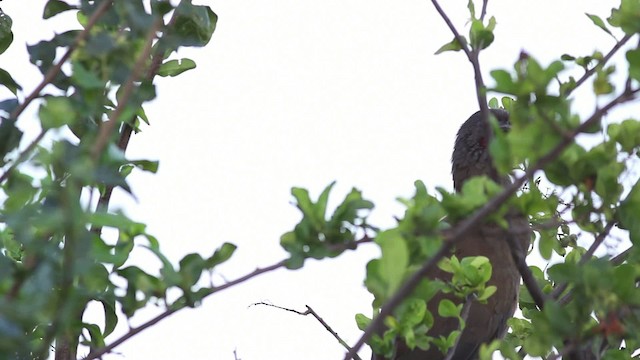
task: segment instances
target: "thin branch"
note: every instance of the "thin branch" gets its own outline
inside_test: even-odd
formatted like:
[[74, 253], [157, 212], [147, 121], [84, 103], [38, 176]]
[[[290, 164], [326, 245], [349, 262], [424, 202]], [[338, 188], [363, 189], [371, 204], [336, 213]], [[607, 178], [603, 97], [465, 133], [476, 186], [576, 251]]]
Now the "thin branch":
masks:
[[573, 88], [568, 90], [564, 96], [567, 97], [576, 89], [580, 86], [590, 77], [594, 74], [599, 67], [603, 67], [613, 56], [626, 42], [632, 38], [633, 34], [626, 34], [621, 40], [617, 42], [607, 54], [594, 66], [585, 72], [582, 77], [578, 80]]
[[[319, 316], [310, 306], [306, 305], [307, 310], [303, 312], [294, 309], [283, 307], [276, 305], [263, 302], [259, 302], [249, 305], [251, 306], [262, 305], [276, 308], [282, 310], [292, 312], [302, 316], [306, 316], [310, 314], [315, 317], [317, 321], [321, 323], [326, 330], [344, 347], [348, 350], [351, 350], [348, 344]], [[363, 360], [356, 354], [353, 359], [359, 360]]]
[[480, 18], [481, 22], [482, 20], [483, 22], [486, 15], [488, 3], [488, 0], [483, 0], [483, 1]]
[[[90, 360], [98, 358], [107, 353], [111, 352], [114, 348], [128, 340], [139, 333], [156, 324], [178, 311], [186, 307], [186, 306], [170, 309], [169, 309], [141, 325], [135, 328], [132, 328], [124, 335], [110, 344], [102, 348], [93, 351], [86, 356], [78, 360]], [[270, 272], [285, 266], [287, 260], [284, 260], [264, 268], [259, 268], [250, 273], [230, 282], [224, 284], [217, 287], [212, 288], [210, 293], [204, 296], [203, 299], [213, 294], [242, 283], [264, 273]]]
[[[483, 79], [479, 61], [479, 55], [482, 47], [480, 45], [477, 50], [469, 47], [464, 37], [461, 36], [447, 15], [440, 6], [437, 0], [431, 0], [436, 10], [445, 22], [460, 44], [463, 51], [472, 65], [474, 74], [477, 100], [481, 114], [482, 121], [487, 124], [486, 128], [487, 134], [487, 140], [491, 140], [492, 134], [491, 127], [488, 126], [489, 116], [489, 110], [486, 98], [486, 88]], [[486, 13], [486, 9], [488, 0], [483, 0], [483, 5], [481, 17], [482, 19]], [[497, 172], [494, 169], [490, 175], [491, 179], [498, 180]]]
[[[162, 41], [160, 41], [156, 44], [156, 48], [152, 56], [151, 63], [144, 77], [147, 81], [151, 81], [155, 77], [164, 58], [166, 47]], [[118, 147], [123, 153], [126, 152], [133, 130], [133, 126], [125, 122], [122, 126], [118, 143]], [[107, 185], [104, 192], [100, 197], [95, 211], [107, 211], [114, 188], [114, 185]], [[170, 30], [175, 23], [177, 18], [177, 10], [175, 10], [169, 21], [165, 26], [165, 32], [162, 37], [166, 36], [166, 32], [170, 31]], [[99, 227], [95, 227], [91, 229], [95, 233], [100, 234], [103, 228]], [[132, 123], [135, 119], [135, 116], [132, 120]]]
[[97, 159], [106, 146], [113, 131], [119, 123], [120, 116], [128, 104], [128, 100], [133, 92], [135, 84], [140, 78], [143, 68], [151, 53], [153, 42], [156, 38], [156, 34], [162, 22], [160, 18], [154, 22], [148, 33], [144, 48], [133, 67], [132, 72], [127, 81], [123, 86], [123, 91], [117, 100], [118, 104], [112, 113], [109, 120], [101, 124], [98, 134], [91, 152], [93, 159]]
[[[542, 309], [546, 300], [546, 296], [542, 291], [526, 262], [524, 254], [526, 250], [522, 249], [520, 244], [511, 232], [507, 237], [508, 242], [511, 252], [511, 254], [523, 280], [523, 283], [529, 292], [539, 309]], [[511, 225], [509, 229], [512, 229]]]
[[[466, 324], [469, 315], [471, 304], [475, 296], [473, 294], [466, 297], [465, 302], [461, 311], [461, 324], [464, 323], [466, 327]], [[456, 348], [457, 348], [463, 334], [459, 334], [454, 344], [448, 351], [444, 359], [445, 360], [452, 360], [455, 353]], [[464, 329], [461, 325], [461, 331]]]
[[600, 109], [570, 133], [571, 139], [561, 139], [559, 143], [545, 155], [538, 159], [535, 164], [527, 169], [524, 174], [509, 185], [499, 194], [491, 199], [473, 214], [461, 222], [445, 237], [445, 241], [437, 253], [404, 283], [381, 309], [379, 314], [373, 319], [360, 338], [345, 357], [345, 360], [352, 359], [354, 355], [381, 325], [383, 320], [401, 303], [403, 299], [411, 293], [420, 282], [432, 269], [442, 257], [446, 256], [455, 244], [465, 235], [471, 231], [485, 218], [503, 204], [520, 189], [527, 179], [532, 178], [535, 172], [539, 170], [557, 158], [573, 141], [577, 135], [587, 130], [612, 108], [617, 105], [633, 99], [640, 89], [626, 89], [625, 91]]

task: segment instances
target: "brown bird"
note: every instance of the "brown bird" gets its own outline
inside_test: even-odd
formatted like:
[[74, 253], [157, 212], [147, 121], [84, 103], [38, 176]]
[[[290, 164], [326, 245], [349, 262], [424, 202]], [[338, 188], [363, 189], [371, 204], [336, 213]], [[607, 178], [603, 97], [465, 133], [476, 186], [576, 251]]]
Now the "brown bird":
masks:
[[[513, 315], [516, 308], [520, 281], [520, 274], [514, 262], [507, 239], [510, 231], [525, 252], [528, 247], [530, 239], [529, 225], [526, 218], [514, 212], [508, 216], [512, 227], [509, 231], [491, 223], [484, 223], [471, 233], [467, 235], [458, 242], [453, 253], [459, 259], [470, 256], [485, 256], [490, 259], [493, 268], [492, 275], [487, 284], [497, 286], [497, 291], [483, 305], [475, 301], [471, 303], [465, 327], [451, 360], [465, 360], [477, 358], [480, 345], [504, 336], [507, 330], [506, 321]], [[455, 190], [460, 191], [465, 181], [474, 176], [495, 174], [488, 148], [487, 129], [479, 111], [470, 117], [461, 127], [458, 132], [452, 157], [452, 172]], [[443, 299], [449, 299], [460, 305], [462, 300], [451, 295], [439, 293], [428, 302], [428, 308], [435, 318], [434, 326], [426, 334], [433, 337], [446, 336], [460, 327], [456, 318], [440, 318], [437, 311], [439, 302]], [[398, 346], [394, 360], [440, 360], [445, 358], [445, 354], [441, 353], [434, 345], [427, 352], [417, 348], [412, 350], [402, 344]], [[509, 114], [503, 110], [492, 109], [491, 112], [505, 131], [509, 128]], [[436, 267], [427, 277], [447, 281], [451, 280], [451, 275]], [[508, 183], [508, 178], [503, 178], [500, 183]]]

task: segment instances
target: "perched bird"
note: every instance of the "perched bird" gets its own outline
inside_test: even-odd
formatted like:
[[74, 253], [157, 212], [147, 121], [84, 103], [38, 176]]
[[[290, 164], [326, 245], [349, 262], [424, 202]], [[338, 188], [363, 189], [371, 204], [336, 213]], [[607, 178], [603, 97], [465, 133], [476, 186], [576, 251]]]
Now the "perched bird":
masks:
[[[514, 236], [524, 252], [528, 248], [530, 239], [529, 224], [525, 217], [514, 212], [508, 215], [512, 226], [510, 230], [503, 229], [496, 224], [484, 223], [468, 234], [457, 243], [453, 253], [459, 259], [470, 256], [485, 256], [490, 259], [492, 266], [492, 275], [487, 284], [497, 286], [497, 291], [483, 304], [473, 301], [470, 306], [465, 328], [462, 333], [452, 358], [454, 360], [464, 360], [477, 358], [480, 345], [505, 335], [507, 328], [506, 321], [513, 315], [516, 308], [520, 281], [520, 275], [512, 256], [506, 236]], [[460, 191], [465, 181], [474, 176], [495, 174], [488, 148], [487, 129], [479, 111], [470, 117], [461, 127], [458, 132], [452, 157], [452, 172], [455, 190]], [[429, 301], [428, 308], [435, 318], [434, 326], [426, 334], [433, 337], [446, 336], [460, 327], [456, 318], [443, 318], [438, 316], [438, 304], [443, 299], [449, 299], [459, 304], [462, 300], [449, 294], [439, 293]], [[412, 350], [400, 343], [393, 360], [440, 360], [446, 357], [433, 345], [427, 352], [417, 348]], [[491, 109], [492, 114], [496, 117], [501, 128], [506, 131], [509, 127], [509, 114], [503, 110]], [[447, 281], [451, 280], [451, 275], [436, 267], [427, 277]], [[507, 183], [509, 178], [503, 178], [499, 182]]]

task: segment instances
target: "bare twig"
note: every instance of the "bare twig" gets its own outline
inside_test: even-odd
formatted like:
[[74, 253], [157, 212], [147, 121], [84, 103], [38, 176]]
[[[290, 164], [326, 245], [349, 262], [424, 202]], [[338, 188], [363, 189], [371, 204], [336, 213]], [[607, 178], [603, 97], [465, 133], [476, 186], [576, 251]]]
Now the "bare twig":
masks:
[[[326, 330], [344, 347], [348, 350], [351, 350], [348, 344], [319, 316], [310, 306], [306, 305], [307, 310], [303, 312], [297, 310], [263, 302], [259, 302], [250, 305], [250, 306], [263, 305], [273, 307], [282, 310], [288, 311], [302, 316], [306, 316], [310, 314], [315, 317], [317, 321], [321, 323]], [[363, 360], [355, 353], [354, 359], [359, 360]]]
[[372, 335], [374, 331], [380, 327], [384, 318], [391, 314], [394, 309], [401, 303], [403, 299], [411, 293], [420, 282], [431, 270], [441, 258], [447, 255], [457, 241], [472, 230], [486, 217], [507, 201], [511, 196], [517, 192], [527, 179], [532, 178], [535, 172], [539, 170], [557, 158], [573, 141], [577, 135], [588, 129], [601, 119], [610, 109], [619, 104], [631, 100], [640, 89], [626, 89], [624, 92], [599, 109], [589, 118], [571, 132], [571, 139], [562, 138], [556, 146], [545, 155], [539, 158], [537, 162], [526, 170], [524, 174], [509, 185], [499, 194], [491, 199], [482, 207], [470, 216], [461, 222], [447, 235], [444, 243], [435, 255], [408, 279], [381, 309], [379, 314], [373, 319], [361, 337], [343, 359], [349, 360]]
[[483, 1], [480, 18], [479, 19], [483, 22], [486, 15], [488, 3], [488, 0], [483, 0]]

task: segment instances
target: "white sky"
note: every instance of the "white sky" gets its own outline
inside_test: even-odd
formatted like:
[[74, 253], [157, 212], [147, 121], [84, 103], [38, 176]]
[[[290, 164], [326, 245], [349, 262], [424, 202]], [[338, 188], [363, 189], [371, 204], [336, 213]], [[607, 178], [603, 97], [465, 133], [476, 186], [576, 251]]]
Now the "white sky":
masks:
[[[194, 59], [199, 67], [176, 78], [157, 80], [159, 98], [146, 108], [152, 125], [132, 138], [127, 154], [131, 158], [160, 159], [158, 175], [136, 173], [130, 178], [137, 202], [119, 193], [112, 203], [139, 221], [147, 223], [149, 231], [160, 239], [163, 250], [176, 262], [190, 251], [208, 255], [225, 241], [240, 246], [233, 258], [217, 272], [229, 280], [280, 260], [286, 255], [279, 245], [279, 235], [291, 229], [299, 219], [298, 211], [289, 204], [291, 186], [307, 187], [315, 197], [330, 181], [337, 180], [332, 199], [335, 205], [354, 185], [377, 204], [370, 221], [380, 227], [394, 224], [392, 216], [403, 213], [394, 198], [413, 194], [413, 181], [421, 178], [429, 187], [442, 186], [451, 189], [449, 160], [457, 127], [477, 109], [471, 66], [460, 52], [434, 56], [434, 52], [453, 37], [428, 1], [333, 0], [278, 0], [193, 1], [211, 6], [220, 18], [210, 45], [203, 49], [188, 49], [179, 55]], [[211, 296], [196, 310], [183, 310], [131, 340], [103, 359], [234, 359], [233, 350], [244, 360], [285, 359], [342, 359], [345, 350], [315, 320], [266, 307], [247, 307], [259, 300], [304, 311], [305, 303], [313, 308], [351, 345], [360, 335], [353, 318], [358, 311], [369, 315], [372, 298], [362, 285], [365, 264], [378, 253], [372, 244], [332, 260], [307, 262], [304, 270], [271, 272], [240, 286]], [[522, 48], [545, 64], [564, 53], [587, 56], [595, 47], [606, 53], [614, 41], [592, 25], [585, 12], [607, 17], [618, 2], [597, 0], [564, 1], [552, 0], [531, 1], [491, 0], [488, 14], [497, 16], [496, 41], [481, 57], [486, 81], [491, 84], [490, 69], [511, 67]], [[5, 0], [1, 8], [14, 19], [15, 42], [0, 59], [0, 66], [13, 74], [29, 93], [41, 78], [27, 58], [25, 44], [50, 37], [51, 29], [68, 29], [74, 18], [60, 17], [44, 23], [40, 19], [45, 1]], [[457, 28], [466, 32], [466, 1], [441, 1]], [[133, 260], [151, 271], [159, 266], [148, 251], [137, 249]], [[575, 101], [581, 114], [593, 110], [592, 97]], [[35, 121], [32, 106], [19, 125], [31, 129]], [[136, 316], [132, 324], [139, 324], [159, 311], [153, 308]], [[359, 353], [368, 359], [368, 348]], [[126, 331], [124, 322], [117, 333]]]

